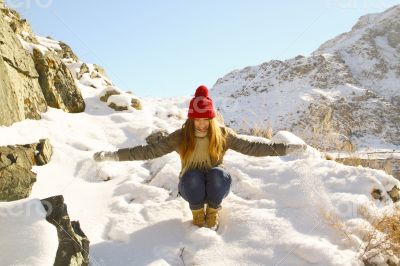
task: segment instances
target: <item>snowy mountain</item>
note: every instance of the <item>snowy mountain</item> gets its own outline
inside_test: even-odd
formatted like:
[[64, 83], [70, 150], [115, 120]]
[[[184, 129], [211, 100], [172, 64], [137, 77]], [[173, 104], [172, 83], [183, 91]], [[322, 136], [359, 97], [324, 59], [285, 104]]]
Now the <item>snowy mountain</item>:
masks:
[[[84, 63], [74, 56], [67, 56], [61, 60], [69, 69], [85, 103], [84, 112], [70, 113], [60, 108], [49, 107], [41, 115], [41, 119], [27, 119], [0, 128], [0, 146], [31, 143], [48, 138], [53, 150], [49, 163], [31, 168], [37, 175], [31, 194], [28, 198], [10, 202], [0, 202], [0, 248], [2, 265], [51, 265], [57, 249], [56, 230], [45, 221], [46, 213], [38, 200], [60, 194], [64, 196], [70, 216], [79, 219], [81, 227], [90, 241], [90, 265], [329, 265], [362, 265], [367, 262], [376, 265], [395, 265], [399, 263], [399, 254], [389, 254], [382, 249], [376, 236], [386, 236], [375, 227], [376, 220], [399, 211], [399, 196], [400, 181], [382, 171], [359, 167], [346, 166], [326, 159], [319, 151], [309, 146], [305, 153], [276, 157], [251, 157], [229, 150], [225, 155], [224, 164], [233, 177], [231, 191], [223, 203], [219, 232], [193, 226], [188, 205], [177, 193], [178, 177], [180, 166], [179, 156], [174, 152], [153, 160], [122, 162], [108, 161], [97, 163], [92, 159], [93, 153], [100, 150], [112, 150], [146, 144], [146, 137], [158, 130], [172, 131], [181, 126], [186, 118], [190, 97], [162, 98], [144, 98], [140, 99], [112, 85], [102, 69], [94, 64]], [[344, 81], [355, 82], [355, 77], [341, 58], [334, 55], [316, 55], [308, 58], [303, 57], [283, 62], [276, 62], [236, 72], [227, 77], [226, 84], [243, 85], [262, 67], [268, 69], [265, 75], [276, 76], [269, 85], [255, 81], [260, 92], [279, 102], [271, 105], [270, 113], [284, 115], [306, 105], [307, 101], [318, 95], [333, 99], [338, 92], [343, 93], [352, 87]], [[247, 111], [242, 114], [253, 118], [250, 108], [245, 109], [248, 99], [262, 105], [253, 91], [231, 91], [235, 96], [222, 97], [223, 82], [214, 88], [214, 93], [233, 107]], [[63, 43], [47, 38], [34, 36], [38, 43], [29, 42], [29, 38], [20, 38], [21, 43], [31, 54], [35, 49], [65, 54]], [[289, 132], [279, 131], [268, 142], [302, 142], [296, 136]], [[342, 79], [320, 79], [317, 69], [342, 75]], [[283, 110], [278, 107], [293, 95], [299, 95], [305, 102], [295, 100]], [[319, 87], [311, 93], [306, 80]], [[284, 76], [286, 87], [275, 87]], [[245, 138], [261, 141], [260, 137], [241, 135]], [[289, 90], [294, 84], [305, 85], [295, 90]], [[325, 85], [329, 87], [337, 83], [332, 91], [321, 88]], [[354, 87], [353, 91], [362, 93], [364, 89]], [[308, 77], [301, 81], [298, 77], [299, 73]], [[227, 114], [225, 121], [235, 126]], [[288, 120], [295, 121], [294, 116]]]
[[273, 60], [259, 65], [233, 71], [218, 80], [211, 90], [211, 95], [217, 100], [217, 107], [225, 119], [226, 124], [238, 130], [247, 131], [252, 128], [266, 128], [269, 124], [275, 131], [284, 129], [291, 131], [305, 139], [308, 143], [320, 148], [342, 150], [351, 145], [353, 149], [398, 149], [400, 142], [400, 86], [400, 5], [391, 8], [382, 13], [364, 15], [351, 30], [321, 45], [319, 49], [309, 56], [300, 56], [284, 61]]

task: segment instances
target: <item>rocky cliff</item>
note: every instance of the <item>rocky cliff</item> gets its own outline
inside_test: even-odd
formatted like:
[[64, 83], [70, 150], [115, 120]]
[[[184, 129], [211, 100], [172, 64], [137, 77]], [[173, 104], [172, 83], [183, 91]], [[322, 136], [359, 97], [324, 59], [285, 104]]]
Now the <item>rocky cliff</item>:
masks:
[[14, 122], [28, 118], [33, 119], [39, 119], [42, 112], [46, 111], [47, 105], [38, 80], [39, 75], [36, 70], [32, 56], [23, 48], [15, 33], [8, 22], [4, 13], [0, 13], [0, 73], [1, 77], [0, 82], [0, 104], [2, 107], [0, 110], [0, 125], [10, 125]]
[[[0, 71], [1, 75], [0, 88], [0, 103], [2, 107], [0, 111], [0, 125], [10, 125], [15, 122], [25, 119], [40, 119], [40, 114], [46, 111], [48, 106], [61, 109], [67, 112], [81, 112], [86, 108], [81, 94], [70, 71], [62, 61], [63, 57], [74, 57], [72, 50], [66, 45], [58, 45], [58, 53], [50, 51], [40, 44], [40, 40], [34, 34], [27, 21], [21, 18], [17, 12], [2, 5], [0, 9]], [[31, 48], [36, 46], [36, 50]]]
[[314, 146], [326, 149], [345, 150], [361, 148], [383, 148], [396, 149], [400, 144], [400, 85], [400, 5], [391, 8], [382, 13], [372, 14], [361, 17], [357, 23], [350, 31], [324, 43], [315, 52], [308, 56], [299, 56], [283, 61], [274, 60], [259, 65], [233, 71], [218, 80], [209, 93], [215, 98], [217, 108], [224, 116], [226, 124], [238, 130], [247, 131], [253, 128], [272, 126], [274, 131], [285, 129], [295, 133]]

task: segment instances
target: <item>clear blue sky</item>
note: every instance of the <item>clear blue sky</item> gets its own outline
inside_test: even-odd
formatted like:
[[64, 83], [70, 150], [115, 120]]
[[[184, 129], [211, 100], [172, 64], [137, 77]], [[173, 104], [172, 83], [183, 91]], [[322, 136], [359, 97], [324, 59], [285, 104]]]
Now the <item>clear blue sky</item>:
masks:
[[118, 87], [125, 91], [130, 90], [140, 97], [151, 96], [156, 97], [193, 95], [196, 87], [201, 84], [211, 87], [218, 79], [232, 70], [262, 63], [274, 59], [288, 59], [299, 54], [308, 55], [325, 41], [343, 32], [350, 30], [360, 16], [373, 12], [380, 12], [400, 2], [389, 0], [291, 0], [272, 1], [262, 0], [155, 0], [129, 1], [116, 0], [112, 1], [76, 0], [61, 1], [51, 0], [6, 0], [9, 6], [18, 10], [24, 18], [28, 19], [35, 33], [41, 36], [49, 36], [69, 44], [81, 60], [90, 63], [96, 63], [104, 67], [108, 75]]

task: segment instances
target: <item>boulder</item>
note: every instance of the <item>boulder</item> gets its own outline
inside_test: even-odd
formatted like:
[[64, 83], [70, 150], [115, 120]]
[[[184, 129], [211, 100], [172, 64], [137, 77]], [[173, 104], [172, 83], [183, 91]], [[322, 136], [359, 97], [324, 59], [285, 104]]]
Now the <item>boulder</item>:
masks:
[[50, 160], [52, 153], [52, 147], [49, 140], [47, 139], [40, 139], [38, 144], [36, 145], [35, 150], [35, 159], [36, 165], [40, 166], [43, 165], [47, 164]]
[[142, 104], [140, 100], [136, 98], [132, 98], [131, 101], [131, 107], [132, 107], [138, 110], [142, 110]]
[[54, 266], [61, 266], [72, 265], [76, 266], [81, 265], [85, 266], [89, 265], [89, 244], [90, 242], [87, 237], [83, 232], [80, 227], [79, 221], [71, 221], [67, 210], [67, 206], [64, 202], [64, 199], [62, 195], [59, 195], [51, 197], [41, 200], [41, 201], [47, 213], [46, 218], [47, 221], [56, 227], [59, 241], [59, 244], [54, 262]]
[[118, 105], [117, 103], [113, 102], [112, 102], [108, 104], [109, 107], [116, 111], [123, 111], [128, 110], [128, 107], [125, 105]]
[[119, 95], [122, 93], [116, 89], [118, 88], [112, 87], [114, 86], [110, 86], [105, 89], [104, 89], [100, 95], [100, 100], [104, 102], [107, 102], [109, 97], [113, 95]]
[[400, 188], [396, 186], [395, 186], [389, 191], [388, 192], [389, 195], [393, 201], [394, 202], [396, 202], [400, 200]]
[[48, 51], [43, 54], [39, 49], [33, 49], [33, 57], [36, 69], [39, 74], [39, 82], [48, 106], [64, 110], [64, 111], [74, 113], [83, 112], [85, 108], [85, 103], [81, 94], [70, 71], [55, 52]]
[[142, 104], [140, 100], [127, 93], [123, 93], [116, 95], [112, 95], [108, 98], [107, 102], [108, 106], [116, 111], [121, 111], [128, 110], [130, 106], [131, 107], [141, 111], [142, 107]]
[[41, 139], [38, 143], [22, 145], [17, 145], [0, 147], [0, 201], [12, 201], [28, 197], [31, 191], [33, 184], [36, 180], [36, 174], [31, 171], [32, 165], [43, 165], [49, 163], [52, 153], [52, 148], [48, 139]]
[[[36, 180], [36, 174], [28, 169], [21, 166], [17, 164], [11, 164], [6, 167], [0, 168], [0, 201], [12, 201], [22, 199], [28, 197], [30, 194], [33, 184]], [[4, 160], [3, 155], [0, 160]], [[2, 161], [0, 163], [3, 164], [6, 162]]]

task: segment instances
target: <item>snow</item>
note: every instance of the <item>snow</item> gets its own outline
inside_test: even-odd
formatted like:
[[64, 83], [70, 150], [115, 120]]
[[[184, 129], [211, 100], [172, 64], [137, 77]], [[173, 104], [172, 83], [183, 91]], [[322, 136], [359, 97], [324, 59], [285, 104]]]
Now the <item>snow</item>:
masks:
[[21, 36], [17, 35], [18, 38], [24, 48], [24, 49], [28, 50], [32, 55], [33, 53], [33, 49], [35, 48], [39, 50], [43, 54], [44, 54], [48, 51], [52, 51], [61, 50], [61, 48], [58, 41], [53, 40], [49, 38], [44, 37], [36, 36], [36, 38], [39, 44], [36, 44], [25, 41]]
[[112, 95], [108, 98], [107, 103], [109, 105], [112, 103], [120, 107], [133, 108], [131, 105], [132, 105], [131, 99], [134, 98], [127, 93], [123, 93], [125, 94], [113, 95]]
[[305, 144], [305, 142], [303, 140], [292, 133], [288, 131], [280, 131], [276, 133], [271, 140], [271, 141], [275, 143], [294, 144]]
[[46, 37], [36, 36], [36, 38], [40, 45], [41, 45], [51, 50], [62, 50], [60, 45], [59, 42], [60, 41], [53, 40], [49, 38]]
[[122, 92], [118, 87], [113, 86], [109, 86], [104, 89], [102, 91], [99, 95], [100, 97], [104, 96], [109, 92], [114, 91], [119, 93], [123, 93]]
[[40, 266], [53, 264], [58, 245], [58, 240], [56, 228], [51, 224], [45, 220], [46, 212], [39, 199], [33, 198], [11, 202], [0, 203], [0, 237], [1, 265], [35, 265]]
[[[49, 107], [40, 120], [25, 120], [0, 129], [0, 145], [30, 143], [42, 138], [49, 138], [54, 152], [48, 165], [32, 167], [37, 177], [30, 199], [43, 198], [59, 194], [64, 194], [71, 219], [79, 220], [82, 228], [91, 241], [90, 249], [92, 265], [181, 265], [183, 260], [186, 265], [211, 265], [232, 264], [255, 265], [267, 264], [288, 265], [362, 265], [359, 260], [361, 239], [369, 220], [357, 211], [362, 208], [372, 214], [378, 214], [391, 209], [394, 205], [386, 192], [400, 182], [381, 171], [347, 166], [323, 159], [319, 152], [309, 147], [304, 154], [278, 157], [252, 157], [230, 150], [225, 155], [224, 162], [233, 179], [231, 191], [223, 203], [220, 230], [216, 232], [191, 225], [191, 213], [187, 203], [177, 193], [178, 176], [180, 168], [179, 156], [174, 152], [149, 161], [114, 162], [110, 161], [97, 163], [92, 160], [93, 152], [101, 150], [115, 150], [119, 148], [145, 144], [144, 138], [154, 130], [163, 129], [171, 132], [184, 122], [187, 98], [171, 98], [163, 102], [159, 99], [142, 99], [145, 109], [115, 112], [97, 98], [103, 91], [79, 84], [87, 105], [86, 112], [73, 114]], [[302, 144], [302, 140], [288, 131], [279, 131], [270, 141]], [[382, 189], [383, 201], [373, 200], [369, 193], [375, 188]], [[262, 138], [242, 135], [256, 141]], [[12, 259], [20, 258], [15, 252]]]

